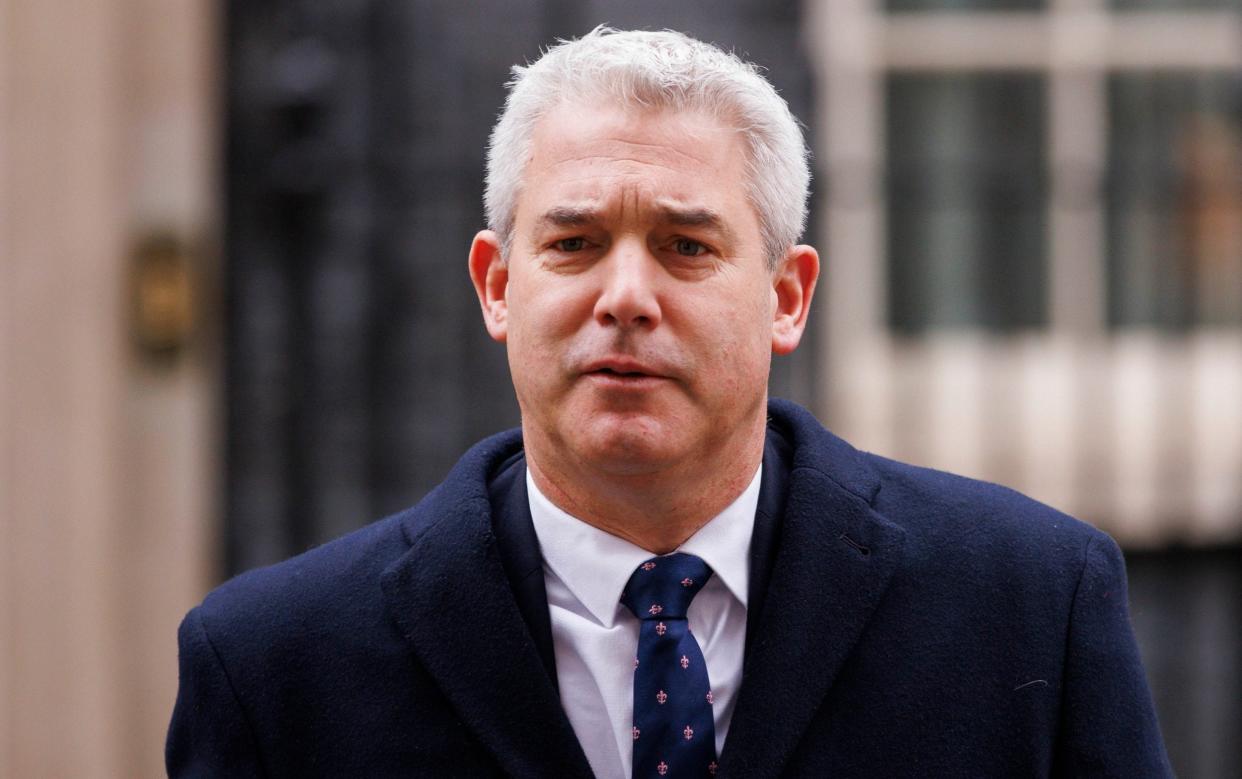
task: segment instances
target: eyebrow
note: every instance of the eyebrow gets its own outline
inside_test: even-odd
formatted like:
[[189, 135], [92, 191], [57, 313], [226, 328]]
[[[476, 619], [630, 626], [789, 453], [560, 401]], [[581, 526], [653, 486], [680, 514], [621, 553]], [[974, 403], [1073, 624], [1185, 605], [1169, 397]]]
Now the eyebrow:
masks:
[[693, 208], [685, 209], [667, 205], [658, 205], [657, 209], [663, 221], [674, 226], [700, 228], [715, 233], [721, 237], [726, 244], [733, 245], [737, 243], [737, 236], [725, 220], [715, 211], [703, 208]]
[[600, 215], [597, 210], [589, 208], [554, 207], [542, 215], [538, 221], [540, 225], [556, 227], [575, 227], [589, 224], [599, 221]]
[[682, 209], [666, 205], [656, 207], [662, 221], [678, 226], [691, 227], [703, 227], [727, 232], [723, 219], [715, 212], [708, 209]]
[[[704, 208], [680, 208], [669, 205], [657, 205], [656, 210], [662, 222], [681, 227], [697, 227], [716, 231], [729, 238], [733, 238], [733, 232], [717, 212]], [[579, 227], [596, 223], [603, 219], [598, 209], [569, 207], [552, 207], [538, 219], [540, 225], [559, 228], [570, 227]]]

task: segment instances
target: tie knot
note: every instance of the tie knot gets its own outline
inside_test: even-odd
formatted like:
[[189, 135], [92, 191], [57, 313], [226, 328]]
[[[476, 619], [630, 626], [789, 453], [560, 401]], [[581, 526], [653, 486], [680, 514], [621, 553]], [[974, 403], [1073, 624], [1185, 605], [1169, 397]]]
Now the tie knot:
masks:
[[712, 575], [712, 569], [699, 557], [684, 553], [676, 553], [671, 555], [654, 557], [641, 564], [631, 576], [622, 595], [621, 602], [641, 620], [660, 619], [685, 619], [689, 603]]

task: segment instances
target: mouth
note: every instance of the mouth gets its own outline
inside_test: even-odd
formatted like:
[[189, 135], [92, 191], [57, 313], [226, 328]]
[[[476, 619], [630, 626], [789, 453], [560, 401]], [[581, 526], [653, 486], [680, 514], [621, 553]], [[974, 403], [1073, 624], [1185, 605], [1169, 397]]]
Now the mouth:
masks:
[[668, 378], [652, 367], [634, 361], [621, 359], [613, 359], [598, 362], [587, 366], [582, 375], [609, 386], [627, 386], [634, 387], [647, 386], [664, 380]]
[[617, 377], [622, 378], [659, 378], [650, 374], [640, 371], [626, 371], [609, 368], [601, 368], [588, 372], [591, 374]]

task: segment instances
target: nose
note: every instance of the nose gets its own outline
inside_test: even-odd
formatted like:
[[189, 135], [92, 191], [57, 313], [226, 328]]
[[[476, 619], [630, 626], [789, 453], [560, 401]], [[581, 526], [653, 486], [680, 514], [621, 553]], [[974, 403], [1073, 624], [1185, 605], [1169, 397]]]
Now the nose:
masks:
[[661, 311], [657, 289], [661, 267], [644, 246], [626, 244], [615, 246], [611, 254], [600, 266], [603, 276], [601, 287], [594, 311], [596, 321], [602, 325], [626, 328], [652, 328], [660, 323]]

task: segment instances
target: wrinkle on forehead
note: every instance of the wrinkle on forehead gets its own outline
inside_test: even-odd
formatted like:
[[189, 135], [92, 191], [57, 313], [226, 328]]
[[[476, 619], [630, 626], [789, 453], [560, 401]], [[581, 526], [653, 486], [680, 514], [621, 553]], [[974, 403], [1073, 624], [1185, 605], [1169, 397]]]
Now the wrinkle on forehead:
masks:
[[[656, 170], [677, 176], [708, 169], [718, 170], [730, 167], [744, 153], [735, 133], [719, 126], [702, 127], [690, 122], [681, 122], [674, 126], [685, 134], [670, 131], [662, 126], [654, 140], [639, 140], [620, 135], [593, 137], [565, 132], [554, 126], [546, 127], [547, 133], [540, 138], [529, 166], [530, 182], [555, 178], [561, 186], [585, 180], [602, 183], [631, 178], [646, 186], [642, 180]], [[668, 142], [661, 142], [658, 135], [668, 135]], [[685, 143], [687, 135], [695, 142], [689, 145]]]
[[[647, 168], [660, 168], [675, 172], [682, 172], [674, 165], [652, 160], [646, 160], [629, 157], [616, 157], [604, 155], [586, 155], [561, 159], [544, 167], [535, 178], [567, 165], [571, 165], [582, 173], [580, 177], [596, 176], [600, 175], [595, 163], [602, 165], [621, 165], [621, 170], [613, 171], [611, 175], [621, 176], [628, 175], [641, 175]], [[704, 164], [707, 164], [690, 155], [683, 155], [688, 159]]]
[[[678, 158], [702, 164], [707, 162], [711, 151], [717, 149], [726, 153], [734, 148], [744, 151], [740, 132], [710, 113], [696, 110], [680, 111], [657, 109], [634, 111], [603, 110], [585, 114], [581, 108], [563, 104], [544, 116], [535, 130], [533, 148], [538, 151], [535, 163], [540, 156], [561, 157], [565, 146], [577, 147], [583, 151], [572, 154], [578, 158], [601, 157], [649, 162], [660, 157]], [[705, 154], [688, 153], [678, 147], [688, 136], [695, 137], [697, 142], [693, 148], [703, 150]], [[565, 133], [560, 131], [567, 123], [585, 129], [587, 133]], [[636, 132], [634, 120], [639, 120], [642, 128]]]
[[[697, 168], [713, 166], [714, 162], [708, 155], [696, 154], [657, 144], [644, 144], [640, 147], [618, 141], [607, 144], [591, 143], [591, 148], [564, 155], [553, 153], [536, 156], [532, 161], [532, 179], [538, 179], [568, 167], [582, 177], [606, 175], [644, 175], [652, 169], [660, 169], [676, 173], [683, 173], [688, 165]], [[616, 151], [596, 148], [601, 145], [614, 146]]]
[[679, 212], [706, 211], [716, 214], [720, 222], [749, 234], [751, 225], [736, 224], [738, 211], [731, 204], [743, 203], [748, 216], [757, 220], [746, 193], [746, 145], [736, 130], [708, 113], [656, 111], [624, 112], [606, 106], [596, 112], [585, 113], [578, 107], [563, 106], [544, 117], [534, 136], [524, 192], [518, 203], [519, 221], [548, 225], [543, 217], [556, 208], [594, 211], [598, 217], [609, 211], [615, 218], [623, 215], [669, 213], [655, 204], [674, 205]]
[[[601, 147], [595, 154], [578, 155], [578, 159], [604, 158], [620, 161], [628, 161], [646, 164], [659, 164], [658, 160], [665, 158], [673, 158], [703, 164], [707, 161], [704, 156], [687, 152], [670, 144], [654, 142], [649, 143], [618, 137], [597, 139], [591, 143], [591, 147]], [[696, 148], [706, 148], [715, 140], [723, 140], [709, 137], [702, 137], [702, 144]], [[700, 136], [704, 133], [694, 133]]]

